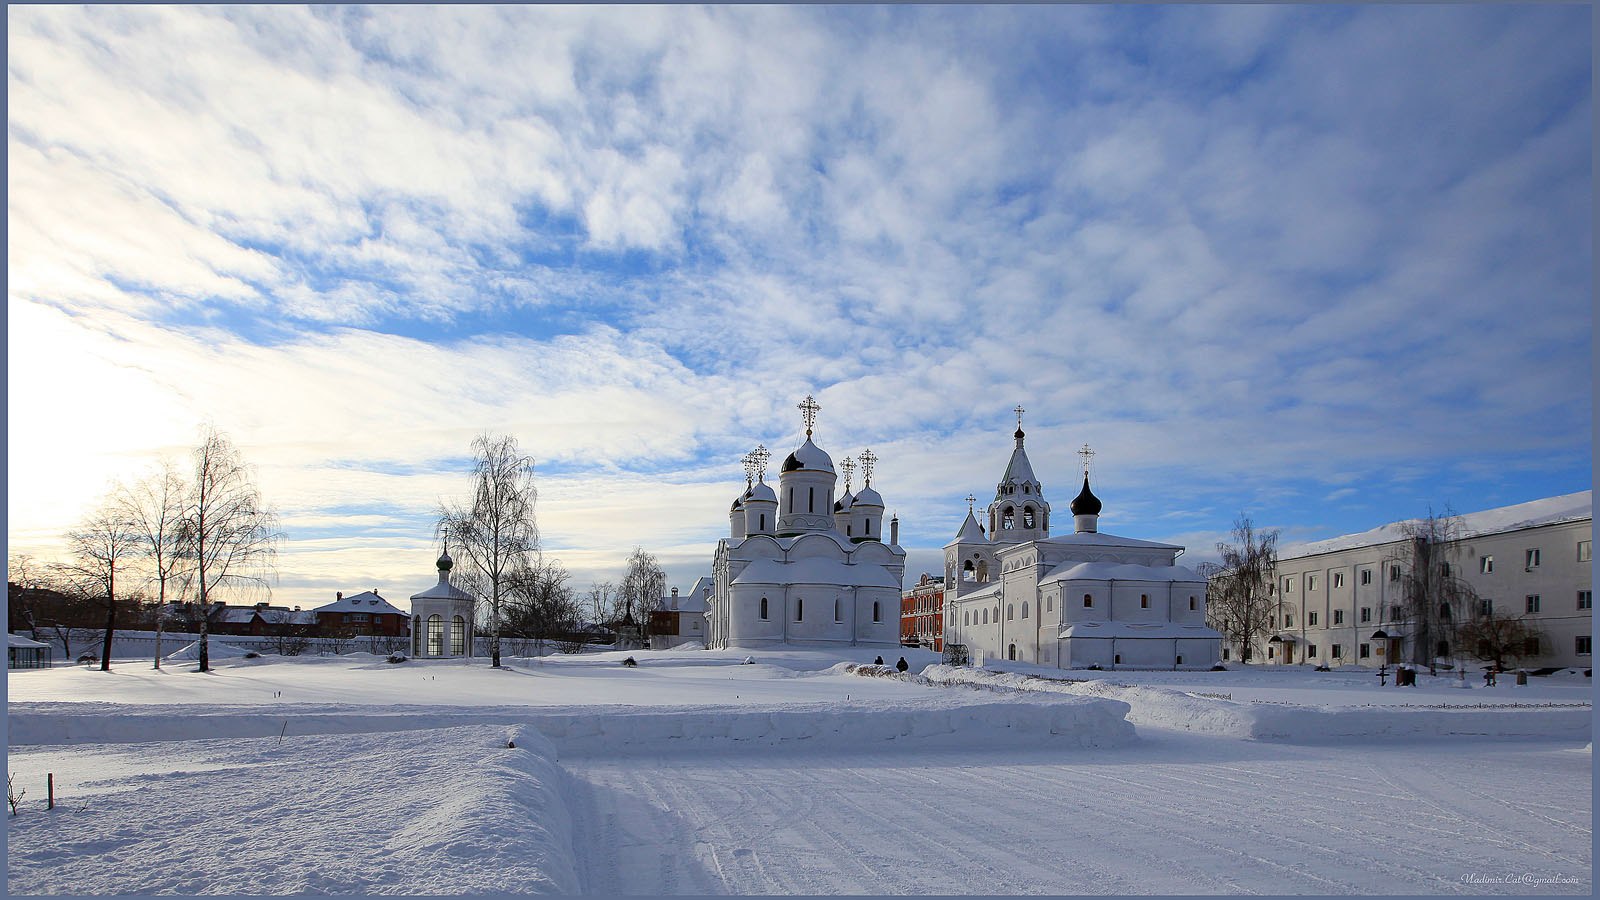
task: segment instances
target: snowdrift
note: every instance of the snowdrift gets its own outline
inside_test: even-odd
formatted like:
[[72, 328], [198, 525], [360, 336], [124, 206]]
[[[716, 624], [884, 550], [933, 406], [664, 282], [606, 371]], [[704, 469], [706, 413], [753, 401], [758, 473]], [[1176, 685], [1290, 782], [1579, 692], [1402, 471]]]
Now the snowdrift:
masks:
[[[229, 659], [242, 659], [249, 651], [211, 638], [207, 640], [208, 646], [208, 660]], [[199, 641], [194, 641], [163, 658], [169, 661], [199, 661]]]
[[925, 669], [921, 675], [933, 683], [973, 685], [992, 688], [1120, 699], [1130, 705], [1129, 719], [1132, 723], [1249, 739], [1303, 743], [1361, 738], [1421, 738], [1455, 736], [1579, 738], [1591, 733], [1592, 708], [1541, 708], [1429, 709], [1413, 707], [1369, 707], [1327, 708], [1214, 699], [1167, 688], [1118, 685], [1099, 680], [1070, 681], [936, 664]]

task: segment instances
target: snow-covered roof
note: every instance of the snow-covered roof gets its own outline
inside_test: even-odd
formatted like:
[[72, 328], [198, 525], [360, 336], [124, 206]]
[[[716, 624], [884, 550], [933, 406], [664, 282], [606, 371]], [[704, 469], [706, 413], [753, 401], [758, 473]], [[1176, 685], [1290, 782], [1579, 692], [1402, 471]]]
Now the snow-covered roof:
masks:
[[449, 580], [448, 573], [442, 572], [438, 581], [433, 585], [411, 596], [411, 600], [443, 599], [448, 600], [475, 600], [471, 594], [453, 585]]
[[963, 595], [959, 598], [959, 602], [965, 603], [972, 600], [991, 599], [997, 597], [1002, 586], [1002, 582], [996, 581]]
[[8, 647], [13, 648], [44, 648], [51, 645], [31, 639], [23, 636], [8, 632]]
[[1205, 580], [1192, 570], [1182, 566], [1154, 566], [1101, 562], [1082, 562], [1062, 565], [1040, 580], [1041, 585], [1056, 582], [1073, 580], [1175, 582], [1191, 582], [1204, 584]]
[[1100, 639], [1219, 639], [1220, 633], [1204, 625], [1189, 625], [1173, 623], [1089, 622], [1078, 622], [1065, 625], [1059, 634], [1059, 638]]
[[710, 583], [710, 579], [702, 577], [696, 581], [695, 587], [685, 594], [665, 595], [658, 600], [656, 609], [660, 611], [671, 611], [691, 613], [703, 613], [706, 608], [705, 593], [696, 589], [703, 583]]
[[829, 559], [812, 557], [785, 563], [769, 559], [760, 559], [753, 562], [732, 580], [732, 584], [819, 584], [861, 587], [882, 587], [899, 589], [900, 585], [893, 575], [881, 565], [873, 564], [852, 565]]
[[691, 587], [688, 593], [693, 596], [704, 598], [708, 597], [714, 589], [714, 579], [710, 576], [700, 576]]
[[763, 481], [757, 481], [749, 490], [745, 496], [746, 502], [757, 501], [766, 501], [776, 503], [777, 497], [773, 489]]
[[809, 435], [802, 445], [790, 454], [785, 460], [782, 466], [782, 471], [786, 472], [801, 469], [820, 470], [834, 473], [834, 467], [830, 456], [814, 444]]
[[1062, 546], [1084, 546], [1141, 548], [1177, 550], [1184, 550], [1182, 546], [1118, 536], [1102, 532], [1075, 532], [1055, 537], [1040, 539], [1038, 543]]
[[[1564, 522], [1592, 519], [1592, 491], [1588, 490], [1457, 516], [1461, 537], [1466, 538]], [[1280, 548], [1279, 559], [1287, 559], [1395, 542], [1405, 539], [1403, 528], [1420, 520], [1412, 519], [1387, 524], [1367, 531]]]
[[359, 594], [341, 597], [334, 602], [315, 609], [314, 613], [359, 613], [407, 615], [389, 603], [374, 591], [367, 591]]

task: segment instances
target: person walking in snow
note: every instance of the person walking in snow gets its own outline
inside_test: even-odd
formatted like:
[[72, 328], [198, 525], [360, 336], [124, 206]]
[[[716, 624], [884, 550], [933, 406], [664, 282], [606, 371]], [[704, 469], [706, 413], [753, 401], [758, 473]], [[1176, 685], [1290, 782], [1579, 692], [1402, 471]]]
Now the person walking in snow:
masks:
[[881, 655], [880, 655], [875, 658], [874, 664], [880, 666], [884, 665], [884, 661]]
[[903, 655], [898, 661], [895, 667], [898, 671], [904, 673], [909, 669], [909, 665]]

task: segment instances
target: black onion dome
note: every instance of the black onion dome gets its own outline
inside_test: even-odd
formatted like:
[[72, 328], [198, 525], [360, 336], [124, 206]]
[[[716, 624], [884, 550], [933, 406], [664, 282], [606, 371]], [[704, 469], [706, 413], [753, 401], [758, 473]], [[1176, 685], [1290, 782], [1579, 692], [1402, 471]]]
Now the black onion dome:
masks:
[[1024, 439], [1025, 435], [1024, 431], [1019, 427], [1014, 433], [1014, 437], [1017, 441], [1021, 441]]
[[795, 454], [796, 453], [792, 453], [787, 456], [782, 465], [781, 471], [786, 472], [796, 470], [802, 468], [802, 464]]
[[1102, 503], [1091, 491], [1087, 474], [1085, 474], [1082, 490], [1069, 505], [1070, 512], [1074, 515], [1098, 515], [1102, 508]]

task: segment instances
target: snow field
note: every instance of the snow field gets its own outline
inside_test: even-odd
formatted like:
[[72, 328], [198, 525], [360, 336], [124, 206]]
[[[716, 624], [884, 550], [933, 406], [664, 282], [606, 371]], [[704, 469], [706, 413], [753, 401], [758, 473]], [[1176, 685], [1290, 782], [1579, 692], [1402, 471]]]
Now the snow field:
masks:
[[1130, 705], [1129, 721], [1139, 724], [1248, 739], [1293, 742], [1337, 741], [1350, 738], [1377, 739], [1404, 739], [1454, 736], [1583, 738], [1591, 734], [1593, 708], [1582, 708], [1425, 709], [1408, 706], [1331, 708], [1262, 703], [1248, 703], [1202, 696], [1170, 688], [1114, 684], [1106, 681], [1062, 681], [1022, 674], [937, 665], [926, 668], [922, 675], [934, 683], [1003, 687], [1019, 691], [1116, 698]]
[[[22, 813], [9, 821], [8, 892], [31, 894], [345, 894], [576, 893], [566, 775], [554, 762], [554, 748], [527, 729], [479, 725], [399, 733], [240, 738], [107, 747], [11, 748], [8, 764], [29, 787]], [[42, 804], [44, 771], [56, 772], [58, 807], [46, 812]]]

